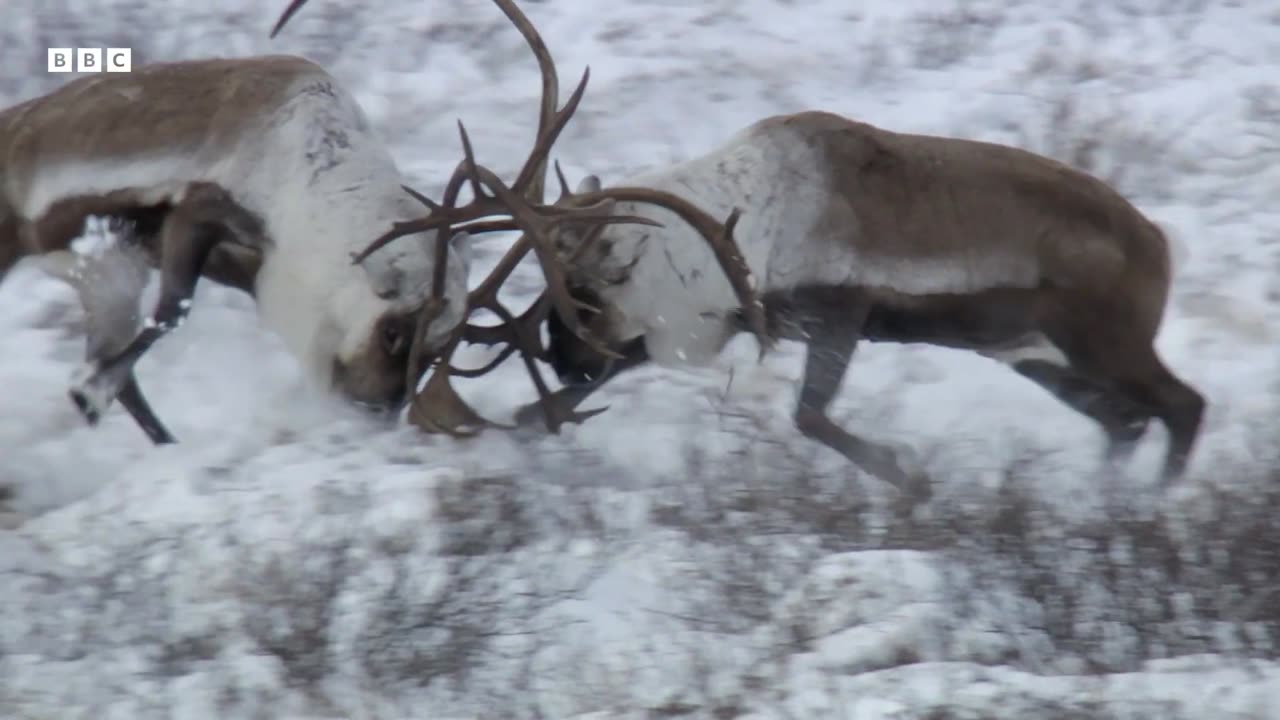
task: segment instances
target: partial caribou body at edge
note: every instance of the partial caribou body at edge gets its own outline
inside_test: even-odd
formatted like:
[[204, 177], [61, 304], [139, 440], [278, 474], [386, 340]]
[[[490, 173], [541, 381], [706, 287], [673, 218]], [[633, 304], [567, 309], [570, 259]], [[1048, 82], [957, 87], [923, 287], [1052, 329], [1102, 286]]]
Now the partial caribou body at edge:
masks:
[[132, 372], [139, 357], [186, 318], [199, 277], [254, 294], [264, 325], [281, 336], [315, 382], [367, 407], [384, 410], [400, 407], [417, 376], [408, 365], [410, 339], [418, 335], [428, 344], [446, 337], [462, 306], [456, 302], [440, 320], [442, 327], [415, 333], [432, 273], [443, 275], [444, 294], [452, 300], [466, 294], [466, 257], [458, 252], [436, 273], [433, 232], [418, 233], [358, 265], [350, 259], [382, 225], [418, 215], [418, 204], [404, 189], [399, 171], [352, 97], [324, 69], [300, 57], [281, 55], [154, 64], [137, 67], [130, 73], [88, 76], [0, 113], [0, 274], [24, 257], [63, 250], [82, 232], [88, 216], [112, 217], [129, 223], [160, 274], [159, 299], [137, 334], [90, 358], [83, 379], [70, 393], [91, 423], [117, 399], [156, 443], [173, 439], [150, 415]]

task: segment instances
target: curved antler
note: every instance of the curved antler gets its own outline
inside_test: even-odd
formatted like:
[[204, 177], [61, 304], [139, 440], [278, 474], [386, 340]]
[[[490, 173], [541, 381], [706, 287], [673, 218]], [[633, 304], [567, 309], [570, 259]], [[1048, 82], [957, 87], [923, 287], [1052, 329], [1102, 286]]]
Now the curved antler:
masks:
[[[495, 313], [503, 323], [493, 328], [468, 325], [460, 326], [437, 358], [435, 369], [423, 390], [415, 396], [410, 408], [410, 420], [426, 431], [465, 436], [475, 433], [463, 430], [462, 425], [498, 426], [465, 405], [448, 381], [452, 375], [479, 376], [518, 350], [542, 401], [548, 428], [555, 432], [566, 422], [581, 422], [601, 411], [555, 413], [547, 399], [551, 394], [534, 361], [545, 356], [538, 335], [540, 323], [552, 308], [577, 322], [579, 309], [595, 310], [572, 298], [562, 263], [556, 255], [553, 237], [557, 228], [568, 223], [609, 224], [630, 223], [658, 225], [654, 220], [608, 213], [608, 205], [583, 203], [583, 207], [569, 208], [531, 204], [490, 170], [475, 162], [474, 152], [463, 123], [458, 123], [465, 156], [460, 166], [478, 194], [469, 207], [483, 207], [496, 202], [509, 211], [512, 220], [499, 222], [491, 227], [508, 229], [507, 221], [524, 232], [485, 280], [468, 295], [466, 315], [483, 308]], [[530, 249], [539, 258], [549, 289], [518, 319], [498, 299], [498, 290]], [[479, 370], [460, 371], [449, 364], [461, 340], [475, 341], [483, 337], [486, 344], [507, 343], [509, 347], [494, 361]], [[417, 371], [424, 330], [443, 313], [445, 300], [438, 284], [421, 317], [411, 352], [410, 373]], [[459, 215], [453, 205], [464, 180], [456, 172], [446, 189], [443, 201], [437, 207], [439, 230], [447, 233], [450, 219]], [[600, 353], [615, 355], [608, 347], [596, 341], [580, 323], [574, 326], [581, 337]]]
[[[569, 291], [565, 260], [559, 257], [553, 240], [558, 229], [567, 224], [586, 224], [586, 240], [569, 261], [594, 242], [608, 225], [625, 223], [662, 226], [652, 219], [612, 213], [614, 201], [655, 204], [667, 208], [698, 231], [710, 245], [731, 284], [764, 354], [773, 344], [765, 330], [763, 306], [755, 292], [755, 283], [732, 236], [740, 212], [735, 209], [723, 224], [681, 197], [649, 188], [617, 188], [572, 195], [557, 163], [556, 172], [561, 188], [561, 197], [549, 205], [543, 196], [549, 152], [578, 107], [590, 77], [589, 67], [563, 107], [557, 108], [559, 79], [552, 56], [538, 31], [512, 0], [493, 0], [526, 40], [537, 61], [543, 83], [536, 139], [513, 184], [508, 187], [494, 172], [478, 164], [463, 124], [458, 122], [464, 155], [447, 184], [442, 201], [438, 203], [407, 186], [403, 188], [429, 210], [425, 217], [397, 223], [352, 258], [357, 263], [399, 237], [435, 231], [435, 263], [431, 295], [424, 305], [411, 347], [407, 381], [414, 388], [422, 369], [426, 331], [447, 309], [444, 289], [450, 240], [454, 232], [480, 233], [519, 230], [523, 233], [482, 283], [468, 295], [465, 318], [477, 309], [488, 309], [502, 320], [499, 326], [460, 325], [435, 355], [435, 369], [422, 391], [414, 395], [409, 419], [425, 431], [462, 435], [475, 434], [461, 429], [464, 425], [496, 426], [467, 406], [448, 383], [451, 375], [474, 377], [487, 372], [518, 351], [541, 398], [549, 431], [556, 432], [564, 422], [579, 422], [602, 410], [557, 415], [547, 400], [551, 396], [534, 361], [545, 357], [538, 330], [547, 313], [554, 310], [570, 330], [595, 350], [612, 358], [618, 355], [592, 336], [579, 317], [578, 310], [599, 311], [576, 300]], [[498, 291], [522, 259], [532, 250], [538, 260], [548, 287], [527, 311], [516, 317], [498, 299]], [[475, 370], [458, 370], [449, 363], [462, 340], [475, 344], [508, 344], [495, 360]], [[273, 38], [308, 0], [292, 0], [271, 32]], [[474, 198], [460, 207], [456, 202], [464, 184], [470, 184]]]
[[[741, 214], [735, 206], [723, 223], [683, 197], [664, 191], [651, 188], [619, 186], [575, 194], [570, 191], [566, 180], [557, 162], [555, 168], [562, 194], [556, 205], [566, 207], [593, 206], [609, 201], [652, 204], [669, 210], [696, 230], [709, 244], [718, 263], [725, 273], [745, 315], [748, 326], [760, 345], [760, 358], [776, 345], [776, 340], [768, 333], [764, 305], [757, 292], [757, 282], [732, 235]], [[575, 251], [574, 257], [578, 257], [595, 242], [596, 237], [587, 237]]]
[[307, 0], [292, 0], [281, 14], [269, 35], [270, 38], [274, 39], [288, 21], [306, 4]]

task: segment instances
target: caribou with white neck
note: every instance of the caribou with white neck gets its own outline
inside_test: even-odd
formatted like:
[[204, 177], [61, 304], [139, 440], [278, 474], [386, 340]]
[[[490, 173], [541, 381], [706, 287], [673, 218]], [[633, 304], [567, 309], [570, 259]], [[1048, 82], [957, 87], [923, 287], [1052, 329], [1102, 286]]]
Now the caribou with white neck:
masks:
[[[447, 236], [460, 230], [471, 234], [518, 229], [523, 233], [485, 279], [466, 296], [464, 318], [481, 308], [498, 315], [502, 324], [488, 327], [454, 322], [452, 335], [442, 348], [424, 351], [422, 358], [436, 366], [423, 389], [415, 395], [409, 414], [410, 421], [425, 431], [465, 437], [497, 424], [482, 417], [459, 397], [450, 384], [451, 376], [479, 377], [495, 368], [510, 355], [519, 352], [540, 399], [531, 409], [555, 433], [562, 424], [581, 422], [603, 410], [579, 412], [562, 402], [554, 402], [535, 361], [547, 359], [539, 336], [541, 322], [554, 316], [556, 327], [604, 358], [616, 355], [593, 336], [582, 319], [601, 310], [574, 298], [567, 282], [579, 258], [557, 252], [555, 237], [577, 230], [581, 237], [593, 238], [610, 226], [628, 224], [659, 228], [664, 225], [651, 217], [654, 208], [684, 229], [679, 238], [704, 246], [711, 263], [706, 270], [722, 273], [744, 328], [754, 333], [764, 348], [773, 344], [766, 335], [764, 308], [733, 232], [739, 216], [738, 208], [723, 208], [728, 217], [722, 224], [682, 193], [638, 186], [598, 187], [571, 194], [557, 166], [561, 196], [549, 204], [543, 196], [548, 155], [581, 101], [590, 74], [587, 70], [563, 107], [558, 106], [559, 80], [553, 57], [536, 29], [513, 0], [493, 0], [520, 33], [538, 61], [542, 84], [538, 125], [534, 145], [510, 187], [492, 171], [477, 164], [469, 138], [459, 121], [464, 158], [447, 183], [440, 203], [414, 192], [429, 214], [411, 221], [399, 222], [356, 255], [357, 261], [369, 257], [403, 236], [431, 229]], [[518, 318], [498, 300], [498, 291], [523, 258], [534, 252], [547, 282], [547, 290]], [[507, 344], [503, 352], [485, 367], [463, 371], [449, 365], [453, 354], [463, 342], [488, 345]], [[418, 328], [435, 327], [436, 310], [454, 303], [442, 295], [443, 275], [433, 278], [434, 295], [425, 307]], [[282, 13], [272, 34], [278, 33], [308, 0], [292, 0]], [[616, 212], [619, 202], [652, 210], [645, 216]], [[443, 268], [450, 245], [436, 245], [436, 268]], [[465, 205], [456, 205], [464, 185], [469, 185], [474, 199]]]
[[[408, 238], [356, 266], [350, 259], [381, 226], [420, 214], [420, 206], [402, 186], [402, 176], [355, 101], [330, 74], [310, 61], [289, 55], [149, 64], [130, 73], [88, 76], [0, 114], [0, 274], [24, 256], [63, 249], [80, 234], [87, 216], [110, 216], [130, 219], [161, 270], [159, 299], [144, 329], [118, 354], [94, 359], [72, 396], [92, 423], [117, 396], [132, 415], [139, 400], [132, 367], [150, 345], [181, 323], [188, 313], [197, 280], [201, 276], [254, 294], [264, 324], [282, 337], [313, 379], [359, 403], [378, 408], [399, 407], [409, 390], [407, 359], [435, 261], [433, 232]], [[466, 295], [466, 254], [450, 253], [444, 294], [455, 300]], [[424, 336], [427, 344], [443, 339], [462, 318], [460, 301]], [[159, 443], [172, 438], [147, 431]]]
[[[481, 375], [493, 367], [460, 372], [447, 364], [460, 342], [503, 343], [520, 352], [541, 395], [549, 394], [533, 362], [540, 352], [526, 333], [552, 309], [582, 341], [604, 352], [581, 326], [550, 238], [556, 229], [570, 224], [597, 231], [607, 224], [656, 222], [611, 212], [617, 199], [666, 207], [710, 243], [732, 273], [743, 267], [732, 240], [733, 219], [723, 225], [679, 196], [643, 188], [625, 188], [543, 202], [546, 157], [586, 91], [587, 73], [564, 107], [558, 109], [558, 80], [552, 60], [538, 33], [512, 0], [493, 0], [529, 44], [543, 76], [537, 141], [511, 187], [476, 161], [463, 131], [465, 158], [449, 180], [441, 204], [409, 188], [356, 102], [325, 70], [305, 59], [284, 55], [155, 64], [137, 67], [132, 73], [90, 76], [0, 113], [0, 277], [24, 256], [63, 252], [94, 216], [123, 219], [160, 271], [159, 299], [141, 331], [131, 338], [93, 338], [86, 374], [70, 394], [91, 424], [117, 399], [156, 444], [174, 440], [153, 413], [133, 376], [137, 359], [186, 318], [200, 277], [254, 294], [263, 323], [281, 336], [315, 381], [376, 410], [398, 409], [413, 394], [410, 419], [425, 430], [467, 434], [466, 425], [491, 425], [463, 403], [449, 385], [449, 374]], [[519, 319], [497, 301], [497, 291], [522, 256], [536, 251], [549, 285], [548, 294]], [[485, 282], [468, 294], [467, 237], [505, 229], [526, 233]], [[764, 314], [739, 273], [733, 275], [747, 315], [762, 332]], [[471, 326], [465, 320], [478, 307], [496, 311], [505, 322], [497, 326]], [[551, 428], [592, 414], [554, 414], [549, 404], [544, 416]], [[439, 366], [424, 390], [415, 394], [418, 378], [432, 361]], [[271, 34], [275, 35], [306, 0], [288, 5]], [[468, 183], [475, 198], [458, 207], [459, 194]], [[99, 296], [81, 287], [82, 299]]]
[[[804, 375], [794, 417], [798, 430], [910, 494], [927, 492], [927, 482], [888, 447], [846, 432], [826, 416], [859, 340], [924, 343], [972, 350], [1005, 363], [1100, 424], [1108, 437], [1107, 456], [1113, 462], [1126, 458], [1152, 418], [1162, 419], [1170, 434], [1163, 475], [1171, 479], [1185, 472], [1206, 402], [1164, 365], [1153, 347], [1171, 284], [1170, 250], [1163, 232], [1115, 190], [1082, 171], [1016, 148], [961, 139], [895, 133], [822, 111], [762, 119], [703, 156], [628, 180], [629, 184], [680, 192], [712, 213], [746, 207], [736, 237], [762, 295], [770, 336], [807, 344]], [[562, 233], [562, 252], [580, 257], [569, 283], [575, 296], [605, 309], [581, 320], [622, 359], [609, 358], [567, 332], [550, 316], [548, 358], [566, 386], [550, 399], [563, 411], [572, 408], [618, 373], [650, 361], [671, 366], [708, 363], [741, 327], [736, 296], [720, 274], [708, 271], [713, 256], [677, 225], [662, 229], [612, 226], [589, 242]], [[620, 202], [616, 211], [664, 221], [663, 212]], [[598, 188], [599, 180], [587, 178], [583, 189]]]

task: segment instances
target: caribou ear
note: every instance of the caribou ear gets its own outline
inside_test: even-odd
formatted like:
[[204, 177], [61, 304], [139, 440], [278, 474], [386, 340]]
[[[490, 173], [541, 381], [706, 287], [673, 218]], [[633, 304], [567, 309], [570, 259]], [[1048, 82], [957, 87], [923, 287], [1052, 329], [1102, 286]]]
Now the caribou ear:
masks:
[[580, 182], [575, 192], [578, 194], [594, 192], [598, 192], [602, 190], [602, 185], [598, 176], [593, 174], [587, 174]]

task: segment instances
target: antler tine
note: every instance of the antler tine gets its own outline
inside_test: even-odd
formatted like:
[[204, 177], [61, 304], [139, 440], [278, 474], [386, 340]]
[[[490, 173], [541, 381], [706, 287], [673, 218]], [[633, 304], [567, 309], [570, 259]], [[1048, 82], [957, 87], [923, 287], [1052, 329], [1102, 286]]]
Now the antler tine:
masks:
[[[426, 217], [405, 221], [394, 222], [392, 228], [382, 234], [359, 252], [352, 255], [352, 264], [358, 264], [385, 246], [402, 237], [431, 230], [444, 231], [451, 226], [471, 234], [515, 230], [519, 228], [512, 220], [479, 221], [483, 217], [506, 214], [504, 208], [490, 196], [483, 194], [474, 180], [474, 156], [467, 160], [460, 161], [446, 187], [445, 194], [456, 197], [464, 182], [472, 182], [476, 197], [465, 206], [443, 205], [434, 201], [408, 186], [401, 186], [405, 191], [431, 210]], [[436, 286], [442, 285], [447, 249], [447, 243], [437, 247], [436, 270], [433, 280]], [[464, 149], [470, 146], [464, 136]]]
[[[497, 294], [502, 284], [529, 251], [535, 249], [535, 238], [540, 237], [540, 229], [532, 227], [522, 227], [525, 232], [507, 252], [484, 281], [468, 297], [468, 309], [485, 308], [495, 313], [502, 323], [495, 326], [465, 325], [461, 336], [469, 343], [491, 345], [506, 343], [507, 347], [491, 362], [476, 370], [460, 370], [451, 367], [450, 372], [456, 376], [477, 377], [490, 371], [518, 351], [537, 392], [548, 430], [555, 434], [563, 424], [582, 422], [608, 408], [601, 408], [585, 411], [568, 410], [555, 402], [534, 360], [545, 359], [546, 354], [540, 338], [540, 326], [553, 304], [552, 288], [558, 287], [552, 279], [547, 287], [524, 313], [516, 317], [499, 301]], [[633, 220], [653, 224], [651, 220], [621, 216], [603, 217], [566, 216], [541, 220], [550, 226], [567, 221], [594, 221], [598, 225], [589, 230], [589, 235], [597, 235], [603, 225]], [[443, 396], [444, 390], [439, 390], [434, 401], [445, 403], [452, 409], [461, 401]], [[506, 192], [517, 198], [508, 188], [494, 190], [500, 195]], [[483, 180], [500, 184], [491, 174]], [[523, 210], [513, 210], [513, 214], [518, 212], [523, 215]], [[478, 414], [468, 416], [474, 421]], [[605, 352], [613, 358], [615, 353]]]
[[[416, 426], [429, 433], [442, 433], [461, 438], [473, 436], [487, 427], [509, 429], [513, 427], [491, 421], [481, 415], [457, 394], [450, 381], [453, 376], [472, 378], [481, 376], [491, 371], [515, 353], [520, 352], [535, 386], [540, 388], [540, 399], [548, 416], [554, 411], [542, 398], [550, 396], [533, 360], [544, 355], [536, 333], [531, 340], [526, 327], [531, 326], [536, 332], [545, 313], [546, 304], [541, 296], [518, 320], [494, 297], [485, 307], [496, 313], [503, 322], [500, 326], [489, 328], [467, 324], [458, 328], [436, 362], [436, 367], [421, 392], [416, 393], [410, 406], [409, 419]], [[451, 364], [453, 355], [462, 340], [476, 342], [487, 331], [494, 331], [485, 344], [508, 343], [498, 356], [480, 368], [459, 370]], [[490, 277], [504, 270], [503, 265], [514, 266], [527, 251], [528, 247], [509, 250]], [[560, 413], [569, 419], [590, 417], [595, 411], [588, 413]], [[468, 312], [478, 306], [468, 299]], [[559, 424], [549, 420], [549, 427], [559, 428]], [[474, 430], [463, 430], [464, 426], [474, 426]], [[419, 324], [420, 331], [428, 322]], [[416, 357], [410, 364], [417, 365]]]
[[457, 123], [464, 154], [463, 164], [465, 168], [467, 177], [473, 192], [473, 204], [481, 202], [487, 197], [484, 193], [479, 179], [478, 168], [473, 148], [464, 124], [460, 118]]
[[599, 239], [608, 225], [603, 223], [592, 227], [583, 237], [577, 248], [573, 252], [565, 262], [571, 266], [576, 264]]
[[[545, 131], [540, 134], [521, 171], [511, 188], [519, 194], [528, 197], [528, 186], [536, 180], [540, 185], [543, 181], [539, 177], [545, 174], [544, 166], [551, 149], [578, 108], [590, 78], [590, 67], [584, 69], [583, 76], [563, 107], [555, 113]], [[541, 203], [543, 199], [539, 198], [536, 202]]]
[[508, 310], [499, 303], [495, 303], [492, 309], [500, 318], [505, 326], [510, 327], [514, 336], [514, 342], [521, 347], [521, 358], [537, 392], [547, 428], [552, 434], [557, 434], [562, 425], [568, 423], [580, 423], [607, 410], [608, 406], [585, 411], [566, 410], [554, 402], [553, 395], [547, 386], [535, 362], [535, 349], [540, 347], [541, 343], [537, 335], [538, 324], [534, 323], [531, 328], [514, 318]]
[[[499, 8], [525, 39], [538, 64], [542, 82], [537, 138], [544, 137], [554, 120], [559, 94], [558, 73], [549, 49], [528, 17], [510, 0], [494, 0]], [[544, 203], [545, 159], [529, 169], [531, 177], [526, 180], [527, 186], [517, 183], [516, 187], [524, 188], [521, 192], [531, 203]], [[519, 177], [524, 177], [526, 173], [523, 169]]]
[[608, 208], [602, 205], [595, 208], [581, 208], [578, 214], [547, 217], [540, 215], [509, 188], [492, 172], [482, 166], [477, 168], [480, 178], [500, 202], [507, 206], [516, 222], [520, 224], [525, 236], [531, 244], [542, 268], [553, 305], [567, 327], [594, 350], [608, 356], [618, 358], [617, 354], [600, 343], [579, 320], [576, 311], [581, 308], [595, 313], [599, 310], [574, 299], [569, 291], [565, 269], [557, 254], [550, 235], [557, 225], [567, 222], [587, 222], [609, 224], [632, 224], [659, 225], [654, 221], [643, 217], [606, 214], [596, 215], [590, 214], [594, 212], [608, 213]]
[[[450, 366], [450, 377], [475, 378], [480, 377], [488, 373], [506, 361], [511, 355], [520, 350], [518, 345], [508, 342], [493, 360], [478, 368], [464, 369]], [[473, 344], [468, 334], [464, 333], [463, 337], [469, 344]], [[496, 326], [505, 330], [505, 326]]]
[[[450, 381], [452, 376], [476, 377], [493, 369], [515, 352], [542, 354], [524, 341], [522, 334], [513, 330], [510, 335], [514, 340], [495, 360], [476, 370], [457, 370], [451, 366], [452, 356], [472, 325], [463, 325], [456, 329], [450, 341], [437, 359], [436, 366], [422, 391], [415, 394], [409, 410], [410, 422], [428, 432], [441, 432], [457, 437], [467, 437], [486, 427], [506, 427], [488, 420], [473, 409], [457, 394]], [[484, 179], [496, 177], [492, 172], [478, 165], [465, 124], [459, 119], [458, 126], [464, 157], [447, 187], [440, 209], [444, 223], [438, 243], [432, 299], [428, 302], [416, 329], [408, 366], [414, 387], [425, 330], [444, 310], [443, 286], [445, 265], [447, 261], [449, 221], [457, 212], [455, 206], [465, 178], [472, 185], [474, 197], [471, 203], [462, 209], [465, 214], [474, 215], [472, 208], [480, 208], [488, 213], [508, 204], [483, 192]], [[501, 270], [504, 279], [528, 250], [512, 247], [499, 265], [510, 264], [510, 268], [496, 268], [491, 278]], [[520, 222], [501, 220], [488, 223], [481, 229], [494, 230], [512, 226], [523, 230]], [[487, 306], [508, 320], [511, 314], [497, 301], [496, 291]], [[475, 292], [468, 295], [467, 314], [477, 307]], [[478, 426], [476, 430], [466, 432], [460, 428], [467, 425]], [[523, 237], [517, 244], [528, 244]]]
[[362, 262], [375, 252], [396, 240], [403, 237], [435, 228], [440, 222], [440, 218], [428, 218], [416, 220], [393, 223], [392, 228], [379, 236], [358, 253], [353, 253], [351, 257], [352, 264], [358, 264]]
[[573, 193], [570, 189], [565, 175], [558, 160], [554, 161], [554, 169], [559, 186], [560, 191], [560, 195], [556, 202], [557, 204], [565, 202], [568, 198], [572, 197]]
[[[377, 251], [399, 238], [418, 233], [441, 228], [445, 223], [462, 221], [470, 218], [453, 218], [449, 217], [458, 210], [451, 206], [443, 206], [412, 189], [402, 185], [407, 192], [432, 210], [426, 217], [408, 221], [393, 222], [392, 228], [375, 239], [361, 251], [352, 255], [352, 264], [358, 264]], [[445, 195], [455, 195], [460, 191], [461, 183], [465, 181], [465, 166], [460, 161], [446, 186]]]
[[474, 197], [477, 201], [486, 196], [483, 192], [478, 172], [478, 165], [475, 157], [474, 150], [462, 120], [458, 118], [457, 123], [464, 154], [463, 164], [470, 183], [472, 187]]
[[[517, 230], [521, 227], [511, 219], [477, 222], [481, 218], [492, 215], [508, 215], [506, 206], [495, 197], [485, 194], [477, 180], [475, 169], [477, 165], [471, 143], [463, 124], [459, 119], [458, 124], [464, 150], [464, 158], [457, 166], [446, 187], [446, 193], [459, 191], [462, 183], [471, 183], [475, 197], [463, 207], [445, 207], [409, 186], [401, 185], [402, 189], [431, 211], [426, 217], [392, 223], [392, 228], [385, 232], [352, 257], [353, 264], [358, 264], [385, 246], [402, 237], [431, 230], [438, 230], [449, 224], [470, 234]], [[538, 204], [538, 212], [550, 215], [568, 215], [597, 209], [592, 207], [568, 208]], [[444, 267], [442, 258], [436, 258], [442, 262], [437, 267]], [[635, 222], [644, 222], [641, 218]]]
[[[421, 391], [416, 394], [409, 408], [409, 421], [427, 433], [442, 433], [458, 438], [473, 437], [486, 427], [512, 428], [508, 425], [502, 425], [484, 418], [459, 396], [449, 381], [453, 373], [450, 361], [462, 338], [462, 332], [456, 332], [448, 345], [439, 357], [436, 368]], [[467, 426], [474, 426], [473, 430], [463, 430]]]
[[282, 13], [275, 24], [269, 36], [270, 38], [274, 38], [283, 28], [286, 23], [305, 5], [308, 0], [292, 0]]
[[[410, 345], [408, 361], [406, 365], [406, 388], [416, 389], [419, 373], [420, 360], [427, 331], [431, 324], [442, 315], [447, 306], [447, 301], [444, 297], [445, 274], [444, 270], [448, 260], [450, 216], [456, 208], [456, 204], [463, 182], [463, 168], [460, 163], [447, 185], [440, 206], [440, 226], [436, 236], [435, 265], [432, 280], [431, 294], [419, 316]], [[452, 344], [456, 347], [456, 339]], [[417, 404], [416, 396], [413, 404]]]
[[453, 229], [455, 233], [466, 232], [470, 237], [489, 233], [517, 231], [520, 227], [511, 219], [498, 219], [496, 220], [479, 220], [455, 225]]
[[429, 211], [434, 212], [438, 211], [442, 208], [439, 204], [432, 200], [424, 194], [407, 185], [401, 185], [402, 189], [416, 200], [428, 208]]
[[[506, 343], [515, 348], [512, 332], [506, 325], [485, 326], [468, 324], [464, 332], [464, 339], [470, 344], [477, 344], [489, 346]], [[548, 293], [544, 290], [538, 297], [516, 320], [520, 324], [537, 329], [551, 307]], [[545, 348], [538, 347], [538, 359], [545, 358]], [[491, 310], [490, 303], [475, 306]], [[538, 333], [534, 333], [535, 337], [541, 338]]]
[[[512, 246], [481, 284], [469, 294], [468, 304], [471, 309], [483, 308], [492, 310], [492, 303], [497, 302], [497, 293], [505, 281], [533, 247], [532, 241], [523, 234]], [[594, 224], [587, 232], [584, 247], [595, 240], [606, 226], [613, 224], [631, 223], [657, 226], [661, 225], [651, 219], [633, 216], [616, 215], [605, 217], [565, 217], [548, 220], [551, 224], [573, 221], [589, 222]], [[468, 325], [467, 342], [474, 344], [492, 345], [511, 341], [510, 335], [503, 326], [486, 326]], [[532, 323], [536, 326], [543, 318], [530, 319], [537, 309], [550, 310], [549, 295], [545, 290], [530, 309], [516, 319], [523, 324]], [[569, 260], [571, 262], [578, 257], [581, 251], [581, 246]]]
[[[465, 325], [456, 329], [436, 360], [435, 367], [421, 391], [416, 392], [410, 405], [408, 417], [411, 423], [428, 433], [442, 433], [455, 437], [471, 437], [487, 427], [512, 429], [511, 426], [494, 422], [481, 415], [457, 394], [450, 381], [453, 376], [468, 377], [478, 377], [491, 371], [517, 351], [525, 351], [524, 346], [514, 343], [499, 353], [498, 357], [480, 368], [468, 370], [460, 370], [452, 366], [452, 357], [471, 326]], [[473, 426], [472, 430], [464, 430], [465, 426]], [[419, 364], [415, 358], [411, 365]]]
[[[444, 433], [454, 437], [470, 437], [486, 427], [504, 427], [483, 417], [460, 397], [450, 383], [452, 373], [451, 358], [462, 340], [466, 325], [453, 330], [451, 338], [438, 356], [435, 369], [420, 392], [415, 392], [409, 410], [409, 421], [428, 433]], [[464, 128], [462, 136], [469, 161], [461, 163], [448, 184], [440, 205], [442, 215], [436, 248], [436, 261], [431, 297], [425, 304], [415, 329], [406, 370], [406, 387], [416, 391], [424, 343], [428, 328], [446, 309], [447, 301], [444, 297], [444, 268], [447, 261], [451, 223], [464, 180], [467, 176], [477, 189], [477, 197], [464, 210], [479, 205], [487, 197], [479, 194], [479, 183]], [[469, 425], [476, 428], [469, 431], [461, 429]]]
[[569, 200], [577, 205], [608, 200], [654, 204], [673, 212], [697, 231], [710, 246], [721, 268], [725, 273], [746, 317], [748, 325], [759, 344], [761, 358], [776, 345], [776, 340], [768, 333], [763, 304], [757, 292], [757, 284], [733, 236], [733, 232], [742, 213], [735, 207], [723, 224], [685, 198], [660, 190], [638, 187], [614, 187], [575, 195]]
[[[576, 215], [563, 214], [554, 218], [544, 218], [513, 189], [507, 187], [494, 172], [477, 164], [472, 143], [463, 123], [459, 121], [458, 126], [464, 153], [463, 164], [477, 194], [476, 203], [483, 198], [490, 198], [505, 207], [524, 234], [507, 254], [513, 260], [509, 267], [496, 268], [478, 291], [470, 294], [467, 310], [484, 306], [496, 312], [498, 288], [531, 246], [537, 255], [547, 282], [552, 302], [568, 326], [596, 351], [612, 356], [617, 355], [593, 338], [577, 317], [577, 309], [597, 310], [575, 300], [568, 290], [564, 269], [559, 262], [549, 234], [556, 224], [568, 221], [591, 221], [607, 223], [633, 222], [655, 224], [649, 219], [612, 216], [589, 218], [592, 208], [579, 208]], [[557, 126], [570, 114], [576, 102], [566, 107], [570, 112], [556, 118]], [[494, 194], [486, 197], [480, 189], [482, 184]], [[438, 263], [436, 269], [439, 276], [442, 265]], [[448, 208], [450, 198], [445, 199]]]
[[[555, 434], [564, 423], [580, 423], [608, 408], [601, 408], [585, 411], [565, 411], [553, 402], [553, 396], [535, 362], [540, 353], [541, 344], [536, 334], [546, 308], [545, 293], [518, 319], [503, 305], [495, 300], [490, 308], [502, 322], [500, 326], [508, 345], [494, 360], [475, 370], [460, 370], [451, 366], [450, 361], [461, 340], [469, 336], [465, 331], [456, 334], [438, 361], [437, 367], [423, 389], [415, 398], [409, 413], [410, 421], [427, 432], [441, 432], [456, 437], [471, 437], [485, 427], [512, 428], [484, 418], [458, 395], [449, 381], [452, 376], [477, 377], [490, 371], [518, 351], [537, 392], [548, 429]], [[474, 431], [461, 430], [466, 425], [479, 426]], [[484, 329], [466, 325], [467, 330]]]

